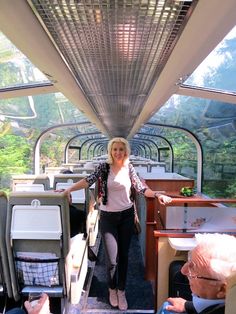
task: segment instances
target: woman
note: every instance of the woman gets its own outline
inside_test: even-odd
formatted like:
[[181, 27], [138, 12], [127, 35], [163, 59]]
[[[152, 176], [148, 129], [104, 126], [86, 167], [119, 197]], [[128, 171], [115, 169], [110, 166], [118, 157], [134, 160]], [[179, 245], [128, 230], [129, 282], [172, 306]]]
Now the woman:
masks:
[[109, 292], [109, 298], [110, 304], [114, 307], [118, 306], [120, 310], [127, 310], [128, 306], [125, 294], [125, 289], [128, 264], [128, 253], [134, 226], [134, 208], [130, 196], [131, 186], [139, 193], [147, 197], [156, 198], [163, 204], [171, 202], [171, 198], [150, 189], [143, 185], [136, 173], [134, 168], [129, 162], [129, 156], [130, 152], [129, 143], [123, 138], [118, 137], [112, 139], [108, 144], [108, 161], [100, 164], [92, 174], [76, 183], [66, 190], [68, 197], [72, 191], [89, 187], [101, 177], [102, 202], [100, 206], [101, 213], [100, 216], [100, 226], [101, 234], [105, 249], [107, 265], [108, 282]]

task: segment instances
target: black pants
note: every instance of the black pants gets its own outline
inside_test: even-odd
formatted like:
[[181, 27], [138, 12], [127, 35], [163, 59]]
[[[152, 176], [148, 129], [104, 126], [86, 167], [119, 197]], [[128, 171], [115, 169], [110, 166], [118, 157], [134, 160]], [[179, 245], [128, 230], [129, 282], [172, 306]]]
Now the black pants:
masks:
[[131, 208], [123, 211], [117, 212], [109, 212], [101, 211], [100, 217], [100, 221], [101, 233], [105, 250], [107, 267], [108, 283], [109, 288], [113, 289], [118, 288], [120, 291], [125, 289], [127, 275], [128, 263], [128, 255], [131, 239], [133, 234], [134, 224], [134, 209], [132, 206]]

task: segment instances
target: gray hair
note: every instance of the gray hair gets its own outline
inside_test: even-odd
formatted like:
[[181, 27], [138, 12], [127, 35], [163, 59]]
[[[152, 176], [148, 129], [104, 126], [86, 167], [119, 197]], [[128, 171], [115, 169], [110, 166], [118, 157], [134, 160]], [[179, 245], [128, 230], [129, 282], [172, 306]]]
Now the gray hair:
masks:
[[210, 271], [212, 275], [221, 280], [224, 280], [235, 272], [236, 272], [236, 237], [227, 234], [211, 233], [204, 233], [202, 234], [196, 234], [195, 236], [197, 244], [198, 249], [204, 257], [209, 261]]
[[110, 165], [111, 164], [113, 163], [113, 159], [111, 154], [112, 146], [115, 143], [123, 143], [125, 147], [126, 157], [124, 161], [124, 165], [125, 164], [129, 163], [130, 147], [129, 144], [127, 140], [121, 137], [116, 137], [112, 139], [111, 139], [108, 144], [108, 157], [107, 161]]

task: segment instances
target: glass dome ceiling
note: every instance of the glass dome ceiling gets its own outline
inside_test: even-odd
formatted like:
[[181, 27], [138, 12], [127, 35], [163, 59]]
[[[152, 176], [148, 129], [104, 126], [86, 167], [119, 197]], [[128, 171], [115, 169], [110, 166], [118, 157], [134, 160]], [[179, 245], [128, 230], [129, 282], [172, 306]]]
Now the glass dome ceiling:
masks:
[[235, 82], [236, 72], [236, 62], [235, 64], [236, 56], [236, 27], [234, 27], [229, 33], [197, 68], [184, 82], [184, 84], [189, 85], [208, 88], [218, 89], [224, 91], [232, 92], [236, 93], [236, 86]]

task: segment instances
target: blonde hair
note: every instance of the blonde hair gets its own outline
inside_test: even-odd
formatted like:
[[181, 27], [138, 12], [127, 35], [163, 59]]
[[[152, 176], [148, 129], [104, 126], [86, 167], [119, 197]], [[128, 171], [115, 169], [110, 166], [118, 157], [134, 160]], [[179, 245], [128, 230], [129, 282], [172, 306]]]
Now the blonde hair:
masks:
[[203, 255], [205, 259], [209, 261], [209, 264], [211, 275], [221, 280], [224, 280], [236, 271], [236, 239], [233, 235], [215, 233], [211, 234], [211, 233], [195, 234], [197, 244], [198, 252]]
[[124, 159], [124, 165], [129, 163], [130, 150], [130, 146], [128, 142], [125, 138], [120, 137], [116, 137], [112, 139], [111, 139], [108, 144], [108, 157], [107, 161], [109, 164], [113, 164], [113, 159], [111, 153], [112, 149], [112, 145], [115, 143], [123, 143], [125, 147], [125, 151], [126, 155]]

